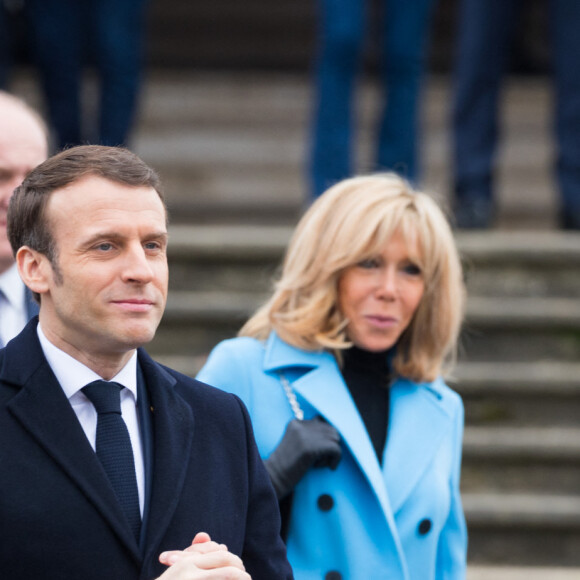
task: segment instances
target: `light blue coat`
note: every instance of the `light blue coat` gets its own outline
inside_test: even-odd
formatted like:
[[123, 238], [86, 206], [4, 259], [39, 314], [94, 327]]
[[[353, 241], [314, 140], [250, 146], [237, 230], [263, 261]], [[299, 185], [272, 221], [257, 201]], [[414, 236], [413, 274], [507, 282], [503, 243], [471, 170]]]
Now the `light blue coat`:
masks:
[[439, 379], [432, 383], [417, 384], [407, 380], [396, 380], [391, 388], [390, 415], [386, 448], [381, 467], [361, 418], [331, 353], [305, 351], [289, 346], [272, 333], [266, 344], [246, 337], [224, 341], [215, 348], [197, 379], [239, 395], [249, 408], [261, 456], [266, 459], [279, 443], [293, 414], [280, 380], [280, 373], [290, 382], [307, 419], [320, 415], [338, 430], [342, 439], [343, 457], [336, 471], [325, 468], [311, 469], [295, 489], [287, 543], [288, 555], [297, 580], [323, 580], [329, 572], [339, 572], [327, 578], [347, 580], [459, 580], [464, 578], [467, 542], [466, 529], [459, 491], [463, 422], [463, 407], [460, 397]]

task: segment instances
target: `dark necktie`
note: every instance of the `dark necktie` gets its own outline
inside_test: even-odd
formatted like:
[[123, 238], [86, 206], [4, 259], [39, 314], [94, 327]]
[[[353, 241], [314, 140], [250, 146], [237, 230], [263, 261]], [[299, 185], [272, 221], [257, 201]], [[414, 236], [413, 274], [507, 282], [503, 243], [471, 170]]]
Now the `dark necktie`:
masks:
[[121, 415], [120, 392], [123, 386], [117, 383], [98, 380], [85, 386], [82, 391], [93, 404], [98, 414], [96, 436], [96, 453], [104, 468], [110, 480], [115, 493], [137, 540], [139, 540], [141, 521], [137, 483], [133, 452], [128, 429]]

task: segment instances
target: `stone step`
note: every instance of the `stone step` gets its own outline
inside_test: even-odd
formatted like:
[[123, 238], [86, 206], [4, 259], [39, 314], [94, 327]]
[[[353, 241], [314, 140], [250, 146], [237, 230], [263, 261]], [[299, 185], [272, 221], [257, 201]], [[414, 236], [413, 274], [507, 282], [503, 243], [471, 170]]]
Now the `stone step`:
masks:
[[[574, 232], [512, 231], [483, 232], [458, 232], [456, 236], [459, 249], [464, 258], [479, 264], [485, 263], [502, 264], [517, 263], [528, 266], [535, 265], [573, 268], [580, 265], [580, 234]], [[270, 258], [279, 258], [286, 247], [293, 230], [292, 226], [273, 226], [265, 224], [235, 224], [231, 225], [209, 224], [183, 225], [170, 225], [170, 256], [183, 257], [212, 257], [217, 254], [223, 257], [231, 256], [242, 260], [248, 251], [251, 257]]]
[[468, 565], [466, 580], [578, 580], [580, 577], [580, 568], [546, 567], [516, 566], [486, 566]]
[[[494, 329], [506, 327], [511, 329], [540, 330], [580, 330], [580, 300], [565, 298], [495, 298], [473, 297], [468, 299], [466, 314], [466, 324], [469, 329]], [[242, 319], [249, 317], [269, 296], [264, 292], [200, 291], [174, 290], [169, 295], [164, 320], [197, 323], [205, 320], [228, 323], [232, 318]]]
[[519, 427], [503, 428], [470, 426], [467, 418], [468, 425], [465, 429], [461, 485], [463, 492], [509, 494], [515, 493], [577, 495], [579, 491], [580, 473], [580, 445], [577, 438], [580, 434], [577, 427], [547, 427], [539, 428]]
[[[580, 281], [580, 234], [565, 232], [521, 232], [457, 233], [457, 239], [464, 263], [469, 296], [540, 297], [555, 297], [575, 299], [579, 295]], [[170, 230], [171, 240], [169, 250], [173, 289], [224, 289], [268, 292], [274, 274], [282, 259], [284, 251], [292, 232], [292, 226], [276, 225], [201, 225], [197, 226], [173, 225]]]
[[575, 495], [579, 494], [580, 470], [580, 430], [577, 426], [571, 427], [484, 427], [470, 426], [468, 417], [464, 437], [462, 475], [462, 491], [470, 493], [511, 493]]
[[504, 326], [523, 329], [555, 329], [576, 330], [580, 328], [580, 302], [578, 298], [510, 297], [495, 297], [469, 296], [467, 306], [467, 326], [473, 325], [482, 328]]
[[529, 324], [515, 322], [513, 327], [508, 322], [509, 318], [503, 319], [490, 311], [488, 320], [483, 320], [484, 327], [480, 328], [471, 323], [468, 316], [460, 338], [459, 353], [459, 359], [474, 362], [517, 362], [526, 363], [536, 361], [551, 361], [572, 362], [580, 360], [580, 337], [578, 329], [565, 323], [561, 326], [557, 319], [552, 326], [548, 321], [541, 320], [537, 323], [532, 319]]
[[[552, 530], [567, 530], [580, 531], [580, 495], [517, 494], [465, 493], [462, 497], [463, 504], [469, 528], [473, 530], [489, 526], [500, 528], [521, 527], [532, 529], [537, 528], [546, 528]], [[576, 555], [580, 559], [580, 550]]]
[[541, 566], [580, 566], [580, 552], [577, 548], [580, 540], [580, 495], [516, 494], [468, 493], [463, 495], [463, 500], [469, 532], [469, 561], [474, 564], [484, 563], [491, 564]]
[[545, 360], [522, 363], [511, 362], [506, 363], [492, 362], [483, 363], [467, 362], [460, 364], [455, 374], [457, 383], [452, 383], [455, 389], [462, 395], [465, 405], [467, 422], [473, 425], [496, 427], [525, 426], [544, 427], [551, 425], [570, 426], [577, 425], [580, 414], [580, 365], [576, 362], [549, 361]]
[[313, 49], [314, 35], [314, 22], [313, 5], [303, 0], [292, 5], [264, 3], [260, 0], [250, 0], [242, 4], [226, 0], [218, 0], [210, 3], [182, 0], [171, 0], [161, 3], [152, 3], [149, 13], [149, 34], [148, 51], [149, 57], [155, 64], [188, 67], [200, 66], [230, 68], [248, 67], [252, 68], [299, 67], [304, 68], [308, 62]]
[[509, 461], [494, 457], [490, 455], [484, 458], [474, 458], [467, 454], [463, 458], [461, 487], [464, 492], [473, 493], [485, 493], [508, 494], [519, 493], [542, 494], [550, 493], [574, 495], [578, 493], [580, 477], [580, 467], [577, 460], [565, 462], [534, 460], [524, 461], [517, 460]]
[[580, 428], [576, 427], [469, 427], [466, 431], [464, 437], [464, 453], [474, 459], [491, 457], [499, 458], [506, 462], [515, 460], [524, 461], [568, 462], [580, 460]]
[[[525, 298], [518, 299], [500, 298], [491, 299], [475, 297], [468, 301], [460, 358], [478, 361], [527, 361], [541, 359], [571, 361], [580, 359], [580, 303], [575, 299]], [[193, 291], [178, 290], [170, 292], [164, 317], [153, 344], [156, 352], [167, 354], [204, 354], [218, 341], [233, 336], [244, 322], [267, 297], [266, 293], [251, 291]]]
[[492, 457], [508, 462], [516, 460], [523, 461], [568, 462], [580, 460], [580, 427], [570, 427], [469, 427], [466, 431], [464, 437], [464, 453], [474, 459]]
[[[306, 0], [300, 0], [291, 4], [267, 2], [263, 0], [251, 0], [241, 3], [230, 0], [215, 0], [211, 3], [198, 0], [166, 0], [162, 3], [154, 2], [150, 4], [148, 23], [148, 59], [156, 65], [178, 67], [218, 67], [230, 69], [246, 68], [279, 70], [285, 68], [306, 70], [309, 66], [315, 43], [316, 5]], [[430, 64], [438, 68], [449, 68], [454, 37], [453, 26], [455, 11], [455, 0], [440, 0], [432, 14]], [[527, 33], [528, 42], [537, 43], [537, 33], [532, 29]], [[377, 37], [376, 26], [372, 26], [368, 36]], [[375, 21], [377, 6], [373, 3], [373, 13]]]
[[564, 399], [572, 398], [580, 395], [580, 363], [566, 363], [543, 360], [523, 363], [510, 363], [492, 362], [484, 363], [464, 362], [459, 365], [454, 375], [460, 386], [460, 391], [463, 396], [472, 399], [480, 396], [489, 395], [515, 398], [522, 400], [539, 397], [544, 395]]

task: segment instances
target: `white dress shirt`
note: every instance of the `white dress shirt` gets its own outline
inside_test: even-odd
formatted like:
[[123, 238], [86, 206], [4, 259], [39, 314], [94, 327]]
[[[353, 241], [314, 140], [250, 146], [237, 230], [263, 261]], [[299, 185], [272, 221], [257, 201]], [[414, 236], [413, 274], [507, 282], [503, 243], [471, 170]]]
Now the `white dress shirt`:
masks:
[[0, 344], [4, 345], [21, 331], [26, 324], [28, 320], [26, 304], [25, 287], [19, 275], [16, 264], [13, 264], [9, 269], [0, 275], [0, 319]]
[[[104, 380], [99, 375], [51, 343], [44, 334], [39, 323], [37, 331], [43, 352], [48, 362], [70, 403], [91, 445], [95, 449], [96, 441], [97, 413], [92, 403], [81, 390], [85, 386], [95, 380]], [[144, 469], [142, 443], [140, 435], [137, 408], [137, 351], [119, 373], [111, 380], [125, 386], [121, 391], [121, 412], [129, 432], [134, 456], [141, 514], [143, 516], [144, 500]]]

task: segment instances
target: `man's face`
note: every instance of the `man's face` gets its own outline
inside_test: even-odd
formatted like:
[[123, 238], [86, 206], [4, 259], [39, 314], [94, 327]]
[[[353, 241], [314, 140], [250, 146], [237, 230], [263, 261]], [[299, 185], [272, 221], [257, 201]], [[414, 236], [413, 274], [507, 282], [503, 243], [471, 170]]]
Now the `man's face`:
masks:
[[27, 174], [35, 167], [46, 159], [47, 153], [46, 137], [35, 119], [26, 111], [10, 103], [6, 103], [0, 98], [0, 273], [7, 269], [13, 262], [13, 256], [6, 232], [6, 218], [9, 201], [14, 189], [19, 186]]
[[47, 205], [47, 219], [56, 243], [56, 269], [43, 255], [40, 265], [45, 285], [42, 289], [40, 318], [43, 331], [54, 344], [76, 358], [116, 357], [152, 340], [163, 313], [166, 301], [168, 280], [166, 214], [162, 202], [154, 189], [145, 187], [127, 187], [96, 176], [90, 176], [52, 193]]

